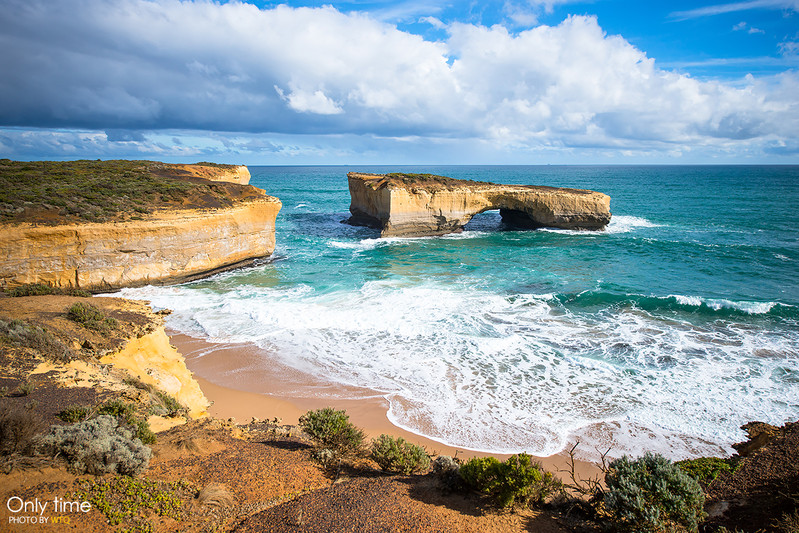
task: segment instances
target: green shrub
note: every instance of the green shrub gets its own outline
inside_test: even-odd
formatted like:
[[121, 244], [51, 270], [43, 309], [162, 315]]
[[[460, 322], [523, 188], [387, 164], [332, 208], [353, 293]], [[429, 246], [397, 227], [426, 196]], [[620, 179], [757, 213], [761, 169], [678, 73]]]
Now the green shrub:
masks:
[[674, 531], [686, 530], [696, 532], [699, 524], [706, 516], [703, 510], [704, 496], [699, 483], [666, 458], [656, 454], [647, 453], [644, 457], [633, 460], [625, 456], [610, 463], [608, 472], [605, 477], [607, 488], [604, 497], [604, 505], [616, 530], [636, 533]]
[[335, 410], [328, 407], [319, 410], [309, 411], [300, 417], [299, 424], [303, 431], [309, 435], [320, 447], [326, 448], [341, 456], [355, 455], [361, 453], [364, 447], [364, 433], [350, 422], [347, 414], [342, 410]]
[[423, 447], [408, 442], [401, 438], [395, 438], [384, 434], [371, 442], [371, 458], [380, 466], [383, 471], [395, 473], [408, 474], [426, 471], [430, 466], [430, 459]]
[[67, 309], [67, 318], [80, 324], [89, 329], [104, 332], [117, 327], [117, 320], [112, 318], [106, 317], [104, 313], [94, 305], [82, 302], [76, 302]]
[[109, 415], [121, 418], [130, 423], [135, 417], [135, 409], [133, 405], [118, 399], [113, 400], [110, 400], [100, 405], [97, 410], [99, 415]]
[[99, 475], [106, 473], [117, 473], [134, 476], [142, 472], [148, 465], [151, 455], [151, 450], [135, 437], [132, 431], [121, 425], [115, 417], [108, 415], [101, 415], [94, 419], [66, 426], [52, 425], [50, 431], [40, 439], [41, 452], [54, 456], [63, 456], [68, 462], [71, 468], [80, 473]]
[[174, 417], [186, 412], [187, 409], [172, 396], [161, 391], [154, 390], [152, 394], [154, 395], [153, 400], [152, 410], [154, 414], [158, 414], [164, 416]]
[[561, 490], [561, 484], [551, 473], [543, 470], [540, 464], [533, 461], [531, 456], [527, 454], [520, 454], [512, 456], [502, 463], [494, 457], [474, 458], [461, 465], [459, 472], [465, 483], [474, 489], [489, 495], [502, 507], [508, 507], [517, 504], [524, 506], [532, 504], [539, 505], [543, 503], [545, 499]]
[[120, 400], [117, 399], [106, 402], [97, 408], [98, 415], [110, 415], [122, 420], [134, 428], [136, 438], [137, 437], [145, 444], [151, 444], [156, 442], [156, 436], [151, 430], [147, 421], [136, 417], [135, 408], [132, 404], [128, 404]]
[[151, 429], [147, 420], [142, 419], [138, 419], [133, 422], [132, 426], [135, 430], [135, 436], [144, 444], [154, 444], [157, 439], [155, 433]]
[[676, 464], [681, 470], [699, 482], [707, 485], [713, 482], [721, 472], [732, 472], [733, 468], [729, 460], [713, 457], [704, 457], [702, 458], [679, 461]]
[[16, 287], [8, 291], [9, 296], [14, 297], [50, 295], [64, 295], [84, 297], [92, 297], [91, 292], [71, 287], [65, 288], [61, 288], [39, 283], [27, 284]]
[[56, 416], [64, 422], [71, 423], [81, 422], [87, 418], [91, 412], [90, 408], [83, 406], [73, 405], [59, 412]]

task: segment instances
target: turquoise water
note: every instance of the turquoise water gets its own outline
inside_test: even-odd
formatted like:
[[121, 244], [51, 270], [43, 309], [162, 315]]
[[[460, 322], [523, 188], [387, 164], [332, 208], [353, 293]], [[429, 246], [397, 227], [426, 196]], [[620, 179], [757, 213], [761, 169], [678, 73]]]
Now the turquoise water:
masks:
[[[613, 444], [612, 456], [654, 450], [675, 458], [731, 451], [730, 444], [744, 437], [738, 426], [753, 419], [779, 424], [799, 418], [799, 210], [799, 167], [540, 167], [250, 167], [253, 183], [284, 202], [277, 223], [277, 249], [268, 263], [177, 287], [149, 287], [124, 291], [126, 296], [150, 299], [155, 306], [173, 309], [168, 326], [216, 342], [249, 342], [266, 349], [283, 364], [334, 382], [372, 388], [389, 399], [389, 418], [397, 425], [451, 445], [494, 452], [556, 453], [577, 439], [586, 454]], [[558, 230], [517, 231], [504, 227], [496, 211], [477, 215], [462, 234], [434, 238], [378, 239], [375, 230], [341, 224], [348, 215], [347, 171], [384, 172], [429, 172], [463, 179], [595, 189], [610, 195], [613, 219], [605, 231], [581, 232]]]

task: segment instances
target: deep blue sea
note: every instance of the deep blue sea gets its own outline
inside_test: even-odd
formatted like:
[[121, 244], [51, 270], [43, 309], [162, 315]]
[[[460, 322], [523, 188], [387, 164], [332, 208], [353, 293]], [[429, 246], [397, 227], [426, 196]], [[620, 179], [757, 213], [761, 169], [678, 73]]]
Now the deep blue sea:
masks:
[[[799, 166], [647, 166], [633, 167], [548, 166], [354, 167], [250, 167], [253, 183], [284, 203], [277, 220], [277, 249], [267, 263], [177, 287], [148, 287], [123, 291], [125, 296], [150, 300], [156, 307], [173, 309], [168, 327], [218, 343], [244, 342], [258, 345], [282, 364], [336, 383], [373, 388], [390, 402], [389, 418], [398, 425], [450, 445], [492, 452], [556, 453], [577, 439], [586, 453], [613, 445], [612, 456], [658, 451], [674, 458], [731, 452], [730, 444], [744, 438], [738, 426], [755, 419], [780, 425], [799, 416]], [[593, 189], [611, 195], [612, 222], [604, 231], [584, 232], [557, 230], [518, 231], [504, 227], [497, 212], [480, 213], [461, 234], [430, 238], [379, 239], [375, 230], [341, 224], [350, 214], [346, 172], [427, 172], [464, 179]], [[235, 383], [235, 372], [223, 381]]]

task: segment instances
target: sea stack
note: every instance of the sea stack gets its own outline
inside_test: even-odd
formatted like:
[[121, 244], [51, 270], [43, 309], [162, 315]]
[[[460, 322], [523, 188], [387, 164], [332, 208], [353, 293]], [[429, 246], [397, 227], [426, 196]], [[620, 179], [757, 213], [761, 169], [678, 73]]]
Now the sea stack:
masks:
[[546, 227], [579, 230], [600, 230], [608, 224], [611, 218], [609, 207], [610, 197], [602, 193], [588, 190], [525, 185], [504, 185], [485, 182], [475, 182], [425, 174], [393, 174], [379, 175], [350, 172], [348, 178], [351, 201], [349, 223], [377, 228], [381, 231], [381, 237], [393, 237], [435, 236], [461, 231], [474, 215], [489, 210], [499, 210], [503, 220], [514, 226], [532, 229]]

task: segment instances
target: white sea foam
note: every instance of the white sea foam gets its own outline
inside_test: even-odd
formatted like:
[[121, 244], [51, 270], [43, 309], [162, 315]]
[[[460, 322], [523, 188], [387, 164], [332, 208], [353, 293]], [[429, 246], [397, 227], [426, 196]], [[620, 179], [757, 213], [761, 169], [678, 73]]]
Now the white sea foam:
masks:
[[650, 228], [661, 227], [661, 225], [652, 222], [644, 218], [635, 216], [614, 215], [604, 231], [607, 233], [626, 233], [641, 228]]
[[698, 307], [704, 305], [714, 310], [728, 309], [732, 309], [744, 312], [752, 315], [769, 313], [777, 304], [776, 302], [733, 301], [725, 299], [706, 299], [695, 296], [669, 295], [668, 298], [673, 298], [679, 303], [683, 305], [694, 306]]
[[[580, 313], [562, 306], [554, 295], [524, 294], [505, 296], [482, 291], [406, 284], [385, 280], [367, 282], [358, 290], [320, 294], [307, 285], [289, 289], [243, 286], [227, 293], [189, 287], [126, 289], [122, 296], [151, 300], [155, 306], [174, 309], [168, 320], [171, 327], [222, 342], [251, 342], [270, 349], [286, 365], [349, 385], [365, 386], [380, 391], [390, 402], [389, 418], [398, 425], [451, 445], [494, 452], [556, 453], [575, 437], [586, 443], [584, 453], [615, 443], [611, 456], [652, 450], [676, 457], [730, 452], [729, 444], [741, 439], [740, 425], [753, 419], [779, 423], [799, 415], [799, 339], [795, 331], [756, 329], [721, 320], [699, 327], [683, 320], [665, 319], [633, 307], [609, 307], [600, 313]], [[692, 306], [701, 298], [673, 296]]]
[[577, 230], [572, 230], [553, 228], [542, 228], [538, 231], [543, 231], [573, 235], [619, 234], [632, 232], [640, 228], [652, 228], [661, 227], [662, 225], [654, 223], [644, 218], [633, 216], [617, 215], [613, 215], [610, 222], [603, 229], [591, 231]]

